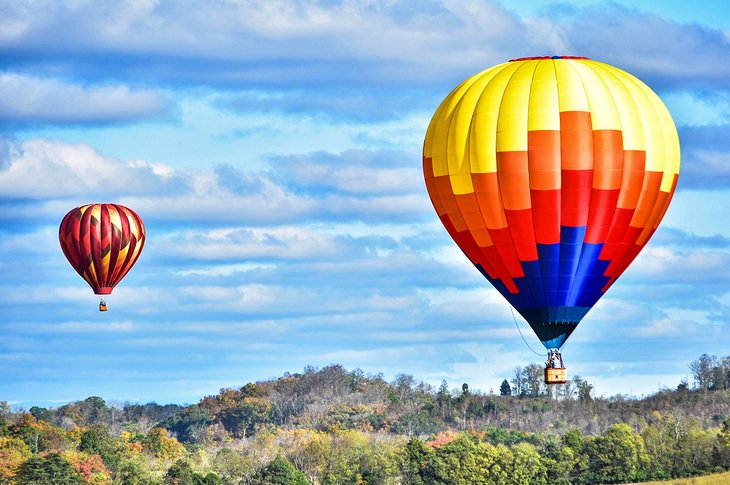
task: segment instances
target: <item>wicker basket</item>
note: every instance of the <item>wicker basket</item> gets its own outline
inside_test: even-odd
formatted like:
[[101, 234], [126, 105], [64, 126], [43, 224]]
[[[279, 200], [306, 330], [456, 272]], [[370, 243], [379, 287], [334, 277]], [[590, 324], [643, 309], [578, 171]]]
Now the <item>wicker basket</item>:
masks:
[[562, 384], [567, 382], [566, 374], [566, 368], [550, 368], [545, 368], [545, 371], [544, 375], [546, 384]]

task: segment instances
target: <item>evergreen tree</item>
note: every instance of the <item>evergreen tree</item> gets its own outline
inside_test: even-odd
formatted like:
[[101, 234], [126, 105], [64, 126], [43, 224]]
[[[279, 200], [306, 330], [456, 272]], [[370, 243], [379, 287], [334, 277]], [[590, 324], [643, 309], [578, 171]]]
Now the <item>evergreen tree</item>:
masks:
[[82, 484], [84, 483], [79, 474], [75, 471], [73, 467], [67, 460], [57, 453], [50, 453], [44, 457], [34, 456], [29, 459], [20, 467], [16, 476], [16, 483], [23, 485], [63, 485]]
[[0, 415], [0, 437], [6, 436], [10, 435], [10, 431], [7, 425], [5, 418], [1, 413]]
[[49, 423], [52, 421], [52, 417], [51, 412], [47, 408], [35, 406], [33, 406], [29, 409], [29, 413], [37, 419], [45, 421]]
[[425, 446], [422, 440], [415, 438], [411, 438], [406, 445], [406, 456], [402, 466], [403, 483], [407, 485], [422, 485], [425, 483], [423, 478], [425, 469], [433, 456], [433, 452], [432, 448]]
[[94, 427], [82, 433], [79, 446], [79, 450], [90, 454], [101, 454], [102, 448], [102, 443], [104, 431], [98, 427]]
[[447, 413], [446, 414], [447, 408], [450, 414], [451, 401], [451, 397], [446, 380], [442, 380], [441, 384], [438, 390], [436, 397], [438, 404], [441, 410], [442, 419], [446, 419]]
[[510, 385], [507, 379], [504, 379], [501, 384], [500, 389], [500, 395], [503, 396], [511, 396], [512, 394], [512, 390]]

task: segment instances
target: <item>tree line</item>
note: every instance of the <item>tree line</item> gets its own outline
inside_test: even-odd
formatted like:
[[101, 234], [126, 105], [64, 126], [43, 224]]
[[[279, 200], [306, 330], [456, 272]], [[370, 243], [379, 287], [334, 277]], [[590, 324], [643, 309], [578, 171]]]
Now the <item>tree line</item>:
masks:
[[502, 380], [498, 393], [473, 390], [466, 383], [451, 389], [445, 381], [436, 388], [401, 373], [393, 381], [332, 365], [224, 390], [191, 406], [107, 403], [97, 396], [55, 408], [10, 409], [7, 403], [0, 403], [0, 483], [206, 484], [311, 483], [331, 484], [398, 483], [414, 484], [447, 483], [616, 483], [698, 475], [730, 469], [730, 390], [726, 387], [730, 359], [704, 355], [689, 365], [693, 380], [642, 399], [615, 396], [608, 398], [592, 396], [592, 386], [579, 376], [562, 386], [546, 388], [536, 376], [537, 363], [515, 369], [512, 377]]

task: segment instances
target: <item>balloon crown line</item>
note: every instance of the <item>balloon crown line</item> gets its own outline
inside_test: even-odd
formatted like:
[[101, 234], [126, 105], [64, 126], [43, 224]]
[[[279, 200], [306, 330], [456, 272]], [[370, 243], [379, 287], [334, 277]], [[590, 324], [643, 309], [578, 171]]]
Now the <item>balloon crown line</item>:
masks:
[[532, 60], [557, 59], [570, 59], [591, 60], [587, 57], [577, 56], [534, 56], [532, 57], [524, 57], [512, 59], [509, 62], [523, 61]]

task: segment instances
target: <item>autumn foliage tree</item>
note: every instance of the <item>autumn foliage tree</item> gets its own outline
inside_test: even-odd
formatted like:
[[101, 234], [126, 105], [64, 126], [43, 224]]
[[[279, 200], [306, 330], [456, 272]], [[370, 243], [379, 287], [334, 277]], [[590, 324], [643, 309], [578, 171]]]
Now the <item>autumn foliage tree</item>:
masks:
[[400, 373], [390, 382], [381, 375], [369, 375], [334, 365], [319, 369], [308, 367], [301, 373], [225, 389], [190, 406], [146, 404], [107, 405], [103, 398], [93, 397], [55, 409], [34, 407], [28, 412], [11, 410], [7, 403], [0, 402], [0, 483], [86, 483], [143, 485], [293, 483], [352, 484], [409, 484], [416, 485], [458, 483], [530, 484], [570, 484], [611, 483], [692, 476], [730, 469], [730, 390], [723, 388], [726, 358], [700, 357], [694, 389], [685, 381], [675, 390], [665, 389], [644, 398], [594, 396], [592, 386], [578, 375], [562, 386], [546, 390], [532, 364], [515, 370], [513, 386], [504, 378], [499, 394], [481, 392], [464, 382], [451, 389], [445, 380], [437, 388]]
[[16, 474], [21, 465], [29, 459], [33, 454], [29, 446], [20, 437], [4, 436], [0, 436], [0, 484], [9, 483]]

